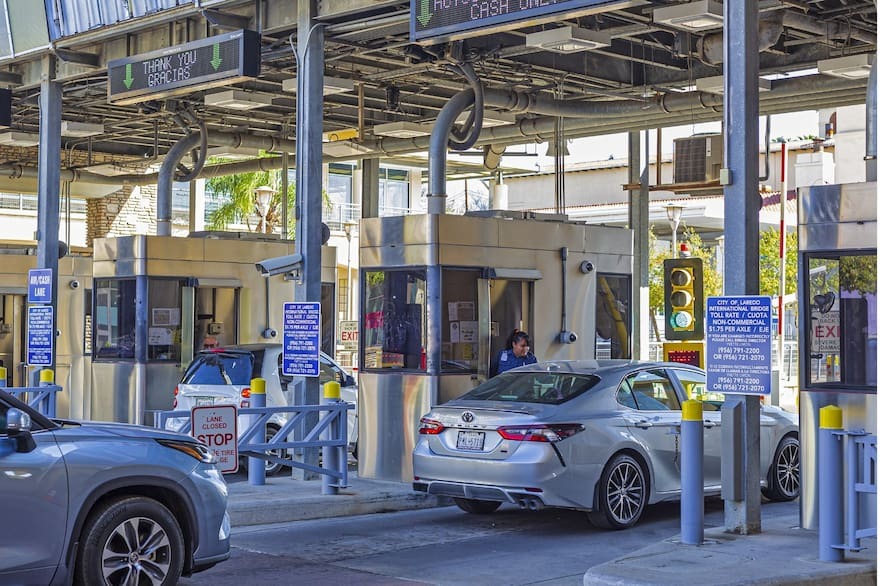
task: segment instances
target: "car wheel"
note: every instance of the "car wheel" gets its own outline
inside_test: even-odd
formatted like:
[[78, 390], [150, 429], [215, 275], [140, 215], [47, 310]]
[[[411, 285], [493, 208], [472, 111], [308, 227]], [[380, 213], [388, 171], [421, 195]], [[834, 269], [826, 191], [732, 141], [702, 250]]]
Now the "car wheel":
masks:
[[486, 501], [461, 498], [453, 498], [455, 504], [463, 511], [474, 514], [489, 514], [497, 510], [502, 503], [497, 501]]
[[600, 478], [596, 496], [597, 508], [589, 513], [590, 521], [599, 528], [622, 529], [631, 527], [636, 524], [643, 512], [648, 498], [647, 476], [639, 462], [631, 456], [624, 454], [617, 454], [606, 466]]
[[796, 437], [789, 435], [782, 439], [775, 452], [767, 481], [768, 487], [762, 491], [769, 500], [782, 502], [793, 500], [799, 496], [800, 488], [799, 463], [799, 442]]
[[184, 541], [178, 522], [167, 508], [153, 499], [142, 497], [126, 497], [107, 503], [92, 513], [85, 526], [80, 542], [76, 567], [76, 583], [83, 585], [116, 585], [146, 583], [160, 585], [172, 585], [177, 583], [182, 571], [185, 555]]
[[[275, 476], [282, 472], [282, 470], [287, 467], [277, 462], [266, 461], [266, 476]], [[268, 442], [276, 435], [280, 428], [271, 424], [266, 427], [266, 441]], [[287, 450], [281, 449], [268, 450], [268, 454], [281, 458], [287, 458], [288, 455]]]

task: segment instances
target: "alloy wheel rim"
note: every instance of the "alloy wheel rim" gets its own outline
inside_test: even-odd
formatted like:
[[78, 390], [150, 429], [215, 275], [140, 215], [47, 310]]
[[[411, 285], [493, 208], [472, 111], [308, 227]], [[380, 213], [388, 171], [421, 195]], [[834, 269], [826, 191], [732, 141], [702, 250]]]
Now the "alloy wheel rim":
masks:
[[615, 467], [609, 476], [607, 494], [608, 510], [617, 522], [624, 524], [630, 523], [640, 514], [644, 501], [644, 480], [641, 472], [633, 463], [625, 462]]
[[111, 533], [102, 549], [102, 571], [105, 584], [118, 585], [162, 584], [170, 570], [173, 553], [169, 538], [163, 527], [151, 519], [144, 517], [136, 517], [124, 520]]
[[790, 443], [782, 449], [776, 465], [776, 473], [777, 483], [780, 489], [788, 496], [797, 496], [799, 489], [799, 446], [794, 443]]

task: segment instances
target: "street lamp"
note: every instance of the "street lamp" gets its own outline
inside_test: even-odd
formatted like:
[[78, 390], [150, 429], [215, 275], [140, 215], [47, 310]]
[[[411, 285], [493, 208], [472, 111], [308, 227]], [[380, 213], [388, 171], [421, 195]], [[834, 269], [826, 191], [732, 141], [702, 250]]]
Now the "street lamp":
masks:
[[254, 193], [257, 212], [261, 219], [263, 227], [262, 229], [263, 233], [268, 233], [266, 217], [267, 217], [272, 198], [278, 191], [267, 185], [256, 187]]
[[351, 242], [353, 229], [356, 223], [351, 221], [347, 221], [343, 223], [343, 229], [348, 243], [347, 250], [347, 281], [348, 285], [347, 289], [346, 310], [346, 316], [347, 320], [352, 320], [352, 291], [353, 287], [352, 280], [351, 253]]
[[678, 258], [677, 231], [684, 207], [682, 205], [674, 204], [668, 204], [665, 209], [672, 233], [672, 258]]

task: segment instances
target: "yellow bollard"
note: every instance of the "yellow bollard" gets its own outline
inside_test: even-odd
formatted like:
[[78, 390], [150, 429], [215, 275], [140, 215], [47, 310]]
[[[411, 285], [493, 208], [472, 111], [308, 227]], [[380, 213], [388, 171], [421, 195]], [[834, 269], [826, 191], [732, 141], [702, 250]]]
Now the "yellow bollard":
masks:
[[328, 399], [339, 400], [341, 396], [341, 387], [339, 383], [335, 381], [330, 381], [325, 383], [323, 387], [323, 393], [324, 399]]
[[40, 372], [40, 384], [54, 384], [54, 371], [51, 369], [42, 369]]
[[255, 394], [266, 395], [266, 380], [262, 378], [252, 378], [250, 386], [251, 394]]
[[682, 420], [687, 421], [702, 421], [703, 415], [703, 406], [701, 401], [695, 400], [685, 400], [682, 405]]
[[833, 405], [828, 405], [820, 409], [820, 414], [819, 427], [822, 429], [831, 429], [838, 430], [843, 429], [842, 418], [842, 410], [840, 407]]

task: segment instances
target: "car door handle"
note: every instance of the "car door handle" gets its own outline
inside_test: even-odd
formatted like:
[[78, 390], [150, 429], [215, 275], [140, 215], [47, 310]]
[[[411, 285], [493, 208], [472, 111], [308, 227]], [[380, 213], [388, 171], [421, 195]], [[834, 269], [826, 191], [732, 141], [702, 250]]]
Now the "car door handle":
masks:
[[645, 420], [642, 420], [635, 422], [635, 426], [640, 428], [643, 429], [647, 429], [653, 427], [654, 424], [649, 421]]

